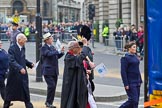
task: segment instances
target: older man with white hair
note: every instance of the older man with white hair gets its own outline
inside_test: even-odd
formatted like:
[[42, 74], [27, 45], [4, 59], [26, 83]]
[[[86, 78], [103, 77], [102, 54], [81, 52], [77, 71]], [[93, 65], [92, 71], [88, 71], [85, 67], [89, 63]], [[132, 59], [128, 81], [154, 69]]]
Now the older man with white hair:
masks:
[[9, 70], [7, 82], [6, 89], [6, 95], [4, 104], [3, 108], [9, 108], [10, 106], [10, 102], [13, 101], [23, 101], [25, 104], [26, 108], [33, 108], [33, 106], [31, 102], [30, 103], [29, 87], [28, 78], [28, 74], [26, 68], [26, 66], [30, 68], [31, 68], [35, 65], [34, 64], [28, 61], [25, 57], [25, 46], [24, 46], [27, 40], [26, 36], [24, 34], [20, 33], [19, 33], [16, 38], [17, 42], [10, 46], [9, 51], [8, 49], [9, 59]]
[[[83, 60], [87, 59], [87, 55], [89, 55], [80, 50], [79, 42], [75, 41], [70, 41], [68, 44], [68, 51], [65, 56], [64, 62], [65, 66], [64, 65], [63, 82], [61, 96], [61, 108], [86, 108], [88, 102], [87, 98], [88, 93], [87, 86], [87, 80], [86, 71], [84, 68], [83, 64]], [[87, 44], [87, 41], [84, 37], [82, 41], [83, 42], [83, 46], [82, 50], [84, 50], [86, 48]], [[91, 61], [89, 62], [90, 66], [94, 67], [94, 63], [92, 63]]]

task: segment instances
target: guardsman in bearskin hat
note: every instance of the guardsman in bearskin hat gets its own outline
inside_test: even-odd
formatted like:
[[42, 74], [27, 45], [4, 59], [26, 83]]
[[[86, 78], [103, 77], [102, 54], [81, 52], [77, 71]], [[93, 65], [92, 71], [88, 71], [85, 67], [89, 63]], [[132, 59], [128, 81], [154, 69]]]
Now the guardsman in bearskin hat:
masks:
[[[88, 43], [89, 46], [89, 41], [91, 38], [91, 30], [88, 26], [84, 25], [81, 30], [81, 35], [82, 39], [84, 37], [87, 39]], [[92, 61], [93, 63], [93, 54], [94, 54], [90, 48], [91, 47], [85, 46], [87, 47], [82, 50], [82, 51], [87, 54], [91, 62]], [[93, 92], [95, 88], [93, 81], [92, 81], [94, 78], [94, 74], [93, 70], [92, 70], [89, 76], [89, 79], [91, 83], [92, 89]]]

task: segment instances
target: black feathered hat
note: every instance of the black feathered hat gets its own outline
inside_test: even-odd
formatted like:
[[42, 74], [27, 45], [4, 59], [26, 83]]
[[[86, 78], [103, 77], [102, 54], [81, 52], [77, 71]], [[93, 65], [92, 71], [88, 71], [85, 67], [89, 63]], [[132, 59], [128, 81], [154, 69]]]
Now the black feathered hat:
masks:
[[89, 27], [85, 25], [84, 25], [81, 30], [81, 31], [80, 35], [83, 37], [84, 37], [89, 41], [91, 37], [91, 31]]
[[18, 23], [12, 22], [11, 22], [13, 26], [18, 26]]

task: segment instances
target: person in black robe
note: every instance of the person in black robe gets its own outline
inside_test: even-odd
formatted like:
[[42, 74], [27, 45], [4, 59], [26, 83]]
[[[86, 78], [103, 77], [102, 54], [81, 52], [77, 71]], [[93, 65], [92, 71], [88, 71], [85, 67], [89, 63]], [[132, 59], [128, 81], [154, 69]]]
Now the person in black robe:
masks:
[[[65, 56], [64, 62], [65, 64], [63, 77], [63, 81], [61, 97], [61, 108], [86, 108], [88, 95], [87, 85], [87, 81], [86, 72], [83, 65], [83, 60], [87, 58], [86, 57], [87, 55], [81, 52], [80, 54], [80, 47], [78, 43], [79, 42], [74, 41], [70, 41], [72, 42], [69, 42], [68, 47], [69, 50]], [[84, 38], [83, 43], [84, 44], [83, 48], [84, 50], [86, 43], [87, 45], [87, 40], [85, 39]]]
[[33, 108], [33, 106], [31, 102], [30, 103], [29, 87], [28, 74], [26, 68], [26, 66], [30, 68], [31, 68], [35, 65], [34, 64], [28, 61], [25, 56], [25, 43], [27, 40], [26, 36], [24, 34], [20, 33], [21, 34], [18, 34], [16, 38], [17, 42], [13, 45], [11, 45], [8, 51], [9, 57], [9, 71], [7, 80], [6, 91], [6, 95], [4, 104], [3, 108], [9, 108], [10, 106], [10, 102], [13, 101], [23, 101], [25, 104], [26, 108]]

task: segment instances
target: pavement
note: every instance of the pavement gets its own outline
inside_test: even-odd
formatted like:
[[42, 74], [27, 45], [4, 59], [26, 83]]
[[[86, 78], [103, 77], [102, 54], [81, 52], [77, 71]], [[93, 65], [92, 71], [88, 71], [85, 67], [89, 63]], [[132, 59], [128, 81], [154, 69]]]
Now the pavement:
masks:
[[[126, 99], [126, 94], [123, 87], [109, 85], [99, 84], [95, 84], [96, 90], [95, 88], [94, 95], [97, 102], [106, 102], [119, 101], [125, 99]], [[36, 82], [36, 77], [33, 75], [29, 75], [29, 82], [30, 80], [29, 84], [30, 92], [34, 94], [45, 95], [46, 95], [47, 90], [47, 86], [45, 82], [46, 81], [40, 82]], [[56, 92], [56, 97], [60, 97], [61, 95], [62, 82], [62, 78], [59, 78], [57, 83]]]
[[[9, 108], [25, 108], [25, 106], [24, 102], [16, 101], [12, 102], [14, 105]], [[32, 103], [34, 107], [35, 108], [47, 108], [44, 104], [44, 102], [40, 101], [38, 102], [32, 102]], [[54, 102], [54, 105], [58, 108], [60, 108], [60, 103], [56, 102]], [[3, 101], [0, 101], [0, 108], [4, 107], [3, 106]]]
[[[97, 102], [108, 102], [119, 101], [127, 98], [126, 91], [125, 93], [124, 87], [118, 86], [114, 86], [110, 85], [102, 84], [95, 83], [96, 88], [94, 92], [94, 95]], [[42, 95], [46, 95], [47, 90], [47, 86], [45, 82], [44, 81], [42, 82], [36, 82], [36, 78], [35, 74], [32, 73], [36, 73], [29, 70], [29, 75], [30, 83], [29, 81], [30, 87], [30, 92], [36, 94]], [[93, 48], [91, 44], [89, 46], [91, 47], [95, 54], [95, 52], [100, 52], [106, 54], [119, 55], [119, 54], [115, 52], [115, 47], [113, 46], [105, 46], [101, 43], [98, 43], [96, 41]], [[60, 97], [61, 93], [62, 83], [62, 79], [63, 78], [59, 77], [56, 90], [56, 97]], [[60, 72], [61, 74], [60, 73], [61, 77], [63, 73], [63, 66], [61, 66]], [[68, 45], [65, 43], [62, 44], [66, 47]], [[95, 75], [95, 76], [99, 77], [96, 72]], [[120, 78], [120, 76], [116, 76], [119, 78]], [[110, 76], [114, 76], [115, 75], [111, 75]], [[109, 76], [109, 75], [108, 74], [107, 78]]]
[[94, 47], [91, 42], [89, 45], [89, 47], [95, 52], [100, 52], [106, 54], [117, 55], [122, 54], [124, 53], [120, 51], [120, 52], [115, 49], [117, 48], [113, 45], [106, 46], [102, 43], [96, 42], [94, 42]]
[[[95, 84], [96, 88], [94, 94], [95, 98], [97, 102], [107, 102], [120, 101], [126, 99], [127, 97], [126, 93], [123, 86], [117, 86], [109, 85], [104, 82], [97, 83], [97, 81]], [[46, 81], [40, 82], [36, 82], [36, 77], [35, 73], [37, 73], [32, 71], [34, 70], [28, 70], [29, 76], [29, 84], [30, 92], [35, 94], [42, 95], [46, 96], [47, 86], [45, 82]], [[122, 55], [125, 53], [121, 52], [116, 52], [116, 50], [115, 46], [105, 46], [101, 43], [95, 42], [94, 45], [94, 47], [92, 47], [92, 43], [89, 45], [94, 53], [97, 52], [104, 54], [115, 55]], [[60, 73], [61, 73], [58, 80], [56, 91], [56, 97], [60, 97], [61, 92], [62, 82], [63, 66], [60, 66]], [[109, 74], [112, 72], [110, 72], [102, 79], [105, 79], [111, 77], [116, 77], [120, 79], [120, 75], [113, 74]], [[35, 61], [35, 57], [33, 57], [33, 52], [31, 51], [29, 52], [28, 50], [30, 49], [26, 49], [28, 53], [27, 58], [29, 57], [33, 60], [31, 61]], [[31, 46], [30, 48], [33, 47], [33, 51], [35, 51], [35, 46], [33, 46], [33, 42], [28, 42], [26, 46], [26, 47]], [[5, 42], [5, 46], [3, 46], [6, 51], [7, 51], [9, 44], [9, 42]], [[65, 51], [67, 47], [67, 44], [65, 43], [62, 44], [65, 46]], [[95, 77], [99, 77], [97, 73], [95, 73]]]

